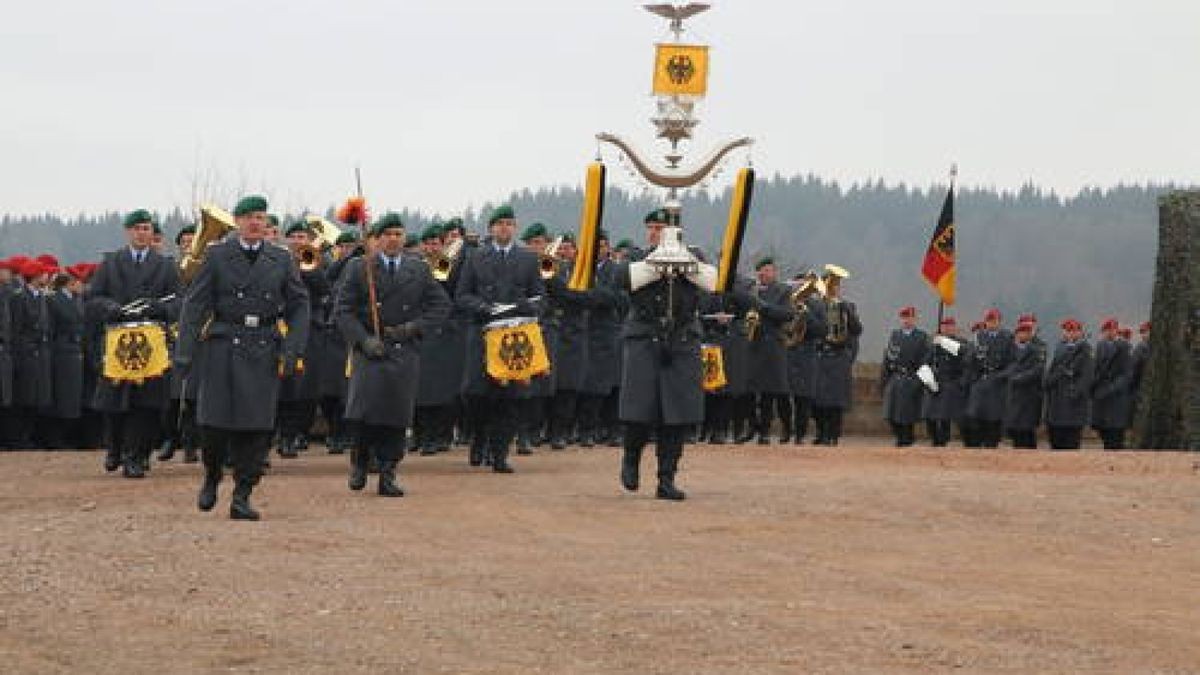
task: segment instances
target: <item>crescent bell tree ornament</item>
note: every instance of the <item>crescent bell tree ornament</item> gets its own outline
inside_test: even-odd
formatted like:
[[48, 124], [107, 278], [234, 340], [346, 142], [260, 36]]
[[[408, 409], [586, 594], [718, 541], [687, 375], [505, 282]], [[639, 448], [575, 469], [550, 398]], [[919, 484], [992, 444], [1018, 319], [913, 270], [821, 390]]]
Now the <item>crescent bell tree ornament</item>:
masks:
[[[597, 139], [616, 148], [621, 156], [646, 183], [666, 190], [665, 208], [670, 215], [673, 228], [681, 228], [680, 192], [697, 186], [710, 179], [723, 161], [733, 151], [751, 146], [754, 141], [748, 137], [735, 138], [719, 144], [693, 163], [685, 163], [682, 142], [691, 140], [699, 121], [696, 115], [697, 104], [707, 93], [710, 49], [705, 45], [683, 42], [684, 21], [711, 8], [709, 3], [661, 4], [643, 5], [646, 10], [669, 21], [669, 29], [674, 35], [674, 41], [656, 45], [652, 92], [656, 99], [656, 116], [651, 119], [657, 130], [657, 138], [668, 141], [669, 147], [661, 161], [653, 159], [620, 136], [610, 133], [597, 133]], [[682, 241], [682, 231], [664, 233], [661, 247], [667, 248], [660, 255], [648, 257], [647, 262], [659, 262], [661, 267], [684, 273], [695, 269], [697, 261]], [[726, 233], [725, 240], [741, 241], [751, 192], [744, 184], [746, 176], [753, 181], [753, 172], [743, 172], [735, 196], [729, 227], [734, 231]], [[737, 246], [726, 246], [722, 253], [728, 260], [722, 263], [723, 267], [736, 267]]]

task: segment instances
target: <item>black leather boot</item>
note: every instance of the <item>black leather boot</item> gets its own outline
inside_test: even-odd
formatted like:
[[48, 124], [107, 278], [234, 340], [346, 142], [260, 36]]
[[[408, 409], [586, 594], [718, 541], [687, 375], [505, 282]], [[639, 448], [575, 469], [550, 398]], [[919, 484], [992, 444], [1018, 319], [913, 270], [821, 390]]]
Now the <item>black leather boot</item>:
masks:
[[298, 455], [295, 445], [295, 441], [294, 437], [282, 436], [277, 451], [280, 457], [285, 458], [296, 458]]
[[533, 452], [529, 434], [526, 432], [519, 432], [517, 438], [517, 455], [531, 455]]
[[396, 471], [396, 462], [385, 462], [381, 467], [378, 482], [378, 494], [387, 497], [403, 497], [406, 493], [396, 482], [395, 469]]
[[484, 460], [485, 450], [484, 440], [476, 436], [471, 442], [469, 448], [469, 465], [475, 467], [482, 465]]
[[789, 444], [792, 439], [792, 425], [790, 419], [781, 419], [781, 434], [779, 440], [779, 444]]
[[628, 491], [637, 491], [639, 487], [640, 462], [642, 453], [642, 448], [627, 448], [624, 449], [622, 458], [620, 474], [620, 480], [623, 487]]
[[507, 445], [501, 447], [493, 448], [491, 454], [491, 464], [493, 472], [509, 474], [514, 473], [513, 467], [507, 462], [508, 450]]
[[250, 505], [249, 498], [254, 486], [254, 481], [246, 478], [239, 478], [236, 484], [230, 506], [230, 518], [236, 520], [247, 520], [256, 521], [260, 519], [260, 513]]
[[727, 436], [724, 429], [716, 429], [711, 432], [708, 443], [712, 445], [723, 445], [727, 443]]
[[123, 456], [123, 473], [124, 477], [138, 479], [143, 478], [145, 475], [143, 460], [139, 454], [135, 452], [126, 452]]
[[367, 450], [352, 447], [350, 452], [351, 472], [348, 481], [348, 485], [350, 489], [356, 491], [361, 490], [366, 486], [369, 461], [369, 454]]
[[111, 446], [107, 449], [104, 464], [105, 472], [113, 472], [120, 468], [122, 464], [120, 453], [116, 448]]
[[199, 510], [205, 512], [212, 510], [215, 506], [218, 496], [218, 486], [222, 478], [223, 470], [218, 466], [214, 472], [211, 468], [206, 467], [206, 472], [197, 499], [197, 505]]
[[673, 501], [681, 501], [686, 498], [686, 494], [675, 486], [674, 481], [678, 466], [679, 454], [673, 451], [660, 452], [658, 454], [658, 483], [656, 494], [657, 499]]
[[174, 457], [175, 451], [174, 440], [167, 438], [169, 439], [164, 440], [156, 459], [161, 462], [168, 461]]
[[184, 463], [195, 463], [199, 461], [199, 456], [196, 448], [191, 445], [185, 445], [184, 450], [184, 455], [183, 459]]

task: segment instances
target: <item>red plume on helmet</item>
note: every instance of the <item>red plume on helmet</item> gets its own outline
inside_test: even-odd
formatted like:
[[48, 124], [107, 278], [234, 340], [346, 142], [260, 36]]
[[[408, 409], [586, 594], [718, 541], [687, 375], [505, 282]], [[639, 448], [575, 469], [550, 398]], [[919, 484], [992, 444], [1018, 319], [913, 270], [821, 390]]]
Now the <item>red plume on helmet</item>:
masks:
[[338, 210], [336, 214], [337, 220], [345, 224], [365, 225], [368, 221], [368, 213], [365, 197], [350, 197]]

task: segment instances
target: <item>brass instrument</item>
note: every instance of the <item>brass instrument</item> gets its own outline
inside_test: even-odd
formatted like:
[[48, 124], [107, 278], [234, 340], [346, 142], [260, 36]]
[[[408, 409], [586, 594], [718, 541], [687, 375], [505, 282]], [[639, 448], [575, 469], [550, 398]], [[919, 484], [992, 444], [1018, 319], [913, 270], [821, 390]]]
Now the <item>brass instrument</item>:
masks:
[[826, 265], [824, 279], [826, 287], [825, 299], [828, 328], [826, 336], [826, 343], [838, 346], [844, 345], [849, 339], [849, 329], [847, 325], [847, 319], [840, 297], [840, 288], [841, 280], [849, 277], [849, 273], [843, 268], [833, 265]]
[[192, 280], [202, 265], [209, 245], [220, 240], [236, 228], [233, 216], [223, 209], [214, 205], [209, 204], [200, 206], [201, 222], [189, 248], [180, 260], [180, 278], [186, 284]]
[[761, 315], [757, 309], [752, 309], [747, 312], [745, 319], [746, 335], [748, 341], [753, 342], [757, 340], [761, 327]]
[[311, 272], [317, 270], [321, 264], [322, 252], [319, 244], [306, 244], [300, 246], [293, 250], [293, 255], [301, 272]]
[[819, 298], [824, 298], [826, 289], [824, 284], [815, 272], [809, 272], [796, 286], [787, 297], [795, 316], [783, 329], [785, 346], [789, 348], [796, 346], [805, 340], [807, 328], [808, 299], [814, 295]]
[[435, 280], [442, 282], [448, 281], [452, 271], [454, 263], [458, 256], [464, 244], [464, 240], [460, 238], [453, 241], [441, 252], [428, 256], [426, 262], [430, 267]]
[[328, 220], [311, 214], [304, 217], [306, 223], [314, 233], [315, 243], [319, 251], [335, 246], [337, 238], [342, 234], [342, 230]]
[[563, 242], [564, 238], [561, 234], [555, 240], [545, 247], [544, 251], [539, 258], [539, 271], [540, 275], [543, 280], [549, 280], [557, 276], [560, 264], [557, 256], [557, 252]]

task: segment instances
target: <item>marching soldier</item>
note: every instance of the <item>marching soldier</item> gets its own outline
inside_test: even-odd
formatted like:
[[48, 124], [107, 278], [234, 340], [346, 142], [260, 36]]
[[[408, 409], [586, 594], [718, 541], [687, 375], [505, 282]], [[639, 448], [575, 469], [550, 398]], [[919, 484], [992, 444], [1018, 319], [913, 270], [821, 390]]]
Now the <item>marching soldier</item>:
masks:
[[920, 419], [923, 399], [923, 386], [917, 375], [917, 370], [926, 361], [929, 344], [929, 335], [915, 326], [917, 315], [915, 307], [908, 306], [899, 310], [900, 327], [892, 331], [883, 357], [881, 369], [881, 383], [884, 417], [890, 424], [898, 447], [909, 447], [915, 443], [914, 425]]
[[48, 448], [78, 447], [79, 422], [81, 418], [84, 388], [84, 312], [81, 295], [82, 287], [81, 273], [73, 267], [54, 277], [52, 292], [47, 297], [46, 302], [52, 330], [53, 385], [54, 399], [50, 411], [51, 422], [46, 432]]
[[[168, 374], [169, 382], [169, 402], [162, 420], [162, 426], [165, 437], [160, 451], [157, 457], [158, 461], [170, 461], [178, 447], [184, 448], [184, 463], [194, 463], [198, 461], [194, 424], [195, 379], [186, 383], [177, 371], [173, 370]], [[176, 262], [189, 252], [196, 233], [196, 227], [188, 224], [178, 232], [175, 238], [177, 254]], [[181, 280], [180, 293], [184, 292]], [[184, 391], [185, 383], [188, 390]]]
[[1108, 318], [1101, 325], [1101, 337], [1095, 348], [1095, 372], [1091, 389], [1092, 400], [1091, 425], [1101, 437], [1105, 450], [1121, 450], [1125, 448], [1125, 433], [1131, 422], [1133, 401], [1131, 391], [1133, 363], [1130, 344], [1118, 338], [1119, 324], [1115, 318]]
[[853, 364], [857, 356], [859, 338], [862, 332], [862, 325], [855, 304], [842, 299], [842, 282], [849, 277], [849, 272], [839, 266], [826, 264], [822, 278], [825, 284], [825, 312], [827, 324], [827, 331], [818, 353], [816, 387], [816, 395], [813, 401], [813, 415], [817, 430], [816, 445], [836, 446], [842, 433], [842, 420], [844, 412], [850, 405], [853, 387]]
[[789, 386], [792, 394], [793, 414], [793, 437], [796, 444], [801, 444], [808, 431], [816, 385], [818, 352], [827, 332], [824, 303], [816, 289], [817, 275], [812, 271], [798, 276], [793, 282], [799, 286], [812, 283], [811, 290], [798, 310], [800, 313], [788, 338], [788, 364]]
[[619, 442], [621, 435], [619, 422], [613, 412], [612, 400], [618, 400], [621, 383], [622, 343], [620, 334], [622, 322], [628, 305], [628, 299], [620, 284], [618, 265], [608, 256], [598, 256], [593, 288], [590, 293], [591, 301], [587, 322], [587, 358], [579, 401], [578, 445], [589, 449], [594, 443]]
[[[683, 247], [677, 227], [668, 227], [673, 218], [665, 208], [646, 216], [647, 244], [655, 250], [649, 255], [634, 254], [632, 262], [620, 268], [620, 282], [630, 295], [630, 307], [623, 331], [624, 345], [620, 408], [620, 418], [626, 424], [620, 478], [625, 490], [638, 490], [641, 453], [653, 433], [658, 463], [656, 499], [679, 501], [687, 497], [674, 483], [688, 430], [703, 421], [703, 399], [699, 309], [703, 292], [715, 292], [716, 272], [711, 266], [696, 262], [694, 256]], [[693, 260], [685, 271], [671, 268], [670, 261], [688, 256]]]
[[[233, 213], [237, 230], [230, 237], [207, 247], [204, 263], [186, 293], [175, 366], [188, 372], [200, 342], [204, 341], [203, 368], [197, 402], [197, 422], [207, 437], [202, 449], [205, 474], [197, 500], [198, 509], [208, 511], [214, 507], [227, 455], [233, 462], [235, 485], [230, 507], [231, 519], [258, 520], [261, 514], [250, 505], [250, 495], [259, 480], [275, 427], [280, 379], [293, 375], [307, 343], [310, 307], [307, 292], [289, 252], [264, 240], [267, 232], [267, 202], [262, 196], [248, 196], [239, 201]], [[286, 337], [281, 336], [277, 323], [282, 317], [288, 328]]]
[[1013, 360], [1014, 344], [1012, 333], [1000, 327], [1001, 315], [998, 309], [992, 308], [985, 313], [983, 329], [977, 334], [976, 357], [972, 365], [972, 382], [968, 400], [967, 413], [980, 447], [997, 448], [1002, 438], [1005, 399], [1007, 394], [1007, 371]]
[[967, 377], [968, 364], [973, 358], [972, 347], [960, 337], [954, 317], [945, 317], [940, 321], [938, 335], [933, 338], [931, 346], [927, 351], [926, 362], [933, 375], [933, 386], [926, 382], [927, 389], [924, 407], [924, 413], [932, 447], [947, 447], [952, 435], [952, 424], [958, 424], [962, 434], [962, 423], [967, 397], [965, 381]]
[[[449, 297], [433, 277], [430, 268], [423, 260], [404, 255], [405, 229], [399, 215], [392, 213], [381, 218], [371, 230], [379, 242], [379, 252], [349, 262], [337, 299], [336, 318], [347, 343], [353, 347], [351, 371], [346, 408], [346, 420], [358, 427], [351, 459], [350, 490], [361, 490], [366, 485], [369, 462], [373, 454], [379, 466], [378, 495], [390, 497], [404, 496], [404, 491], [396, 482], [396, 467], [403, 458], [406, 429], [412, 425], [421, 365], [419, 343], [423, 336], [446, 320], [450, 311]], [[375, 285], [373, 307], [370, 285]]]
[[[563, 236], [564, 247], [560, 247], [559, 256], [562, 262], [556, 275], [546, 281], [549, 304], [547, 313], [557, 325], [557, 350], [552, 356], [552, 367], [555, 379], [555, 389], [550, 411], [548, 437], [552, 451], [566, 448], [567, 437], [573, 433], [578, 412], [580, 395], [589, 362], [588, 348], [589, 342], [588, 322], [592, 293], [571, 291], [567, 285], [577, 260], [570, 234], [565, 232]], [[602, 230], [598, 235], [597, 260], [607, 259], [608, 236]], [[573, 246], [566, 247], [569, 240]]]
[[1024, 449], [1033, 449], [1037, 447], [1037, 430], [1041, 422], [1043, 403], [1042, 387], [1046, 361], [1046, 351], [1044, 343], [1034, 338], [1035, 324], [1029, 321], [1019, 321], [1014, 335], [1015, 343], [1015, 354], [1007, 375], [1007, 394], [1004, 409], [1004, 426], [1015, 448]]
[[729, 293], [708, 293], [702, 298], [701, 315], [705, 343], [720, 347], [726, 384], [723, 388], [705, 395], [705, 421], [708, 433], [703, 435], [707, 442], [717, 445], [725, 444], [728, 440], [733, 417], [735, 401], [746, 393], [749, 370], [746, 339], [742, 329], [744, 317], [753, 305], [751, 296], [753, 283], [748, 277], [735, 278], [733, 291]]
[[322, 256], [315, 246], [312, 228], [304, 221], [298, 221], [287, 228], [285, 235], [288, 248], [298, 268], [300, 277], [306, 288], [310, 307], [309, 317], [310, 321], [303, 368], [298, 368], [296, 373], [282, 381], [280, 386], [278, 420], [279, 445], [276, 452], [283, 458], [296, 458], [300, 450], [306, 449], [308, 445], [307, 435], [314, 422], [320, 392], [322, 364], [318, 362], [327, 354], [321, 346], [323, 322], [331, 302], [331, 291]]
[[[178, 305], [174, 298], [179, 289], [178, 269], [172, 260], [152, 250], [153, 220], [148, 210], [140, 209], [129, 214], [123, 221], [128, 244], [125, 248], [105, 254], [91, 284], [88, 302], [96, 307], [97, 314], [108, 324], [146, 320], [168, 323], [176, 313]], [[98, 381], [94, 396], [96, 409], [105, 414], [108, 431], [108, 452], [105, 463], [106, 470], [113, 471], [120, 465], [127, 478], [141, 478], [152, 446], [158, 439], [162, 415], [169, 399], [169, 383], [164, 376], [140, 384], [111, 382], [103, 377]]]
[[[542, 304], [543, 313], [539, 322], [547, 351], [552, 366], [550, 371], [533, 379], [530, 385], [529, 397], [520, 401], [517, 440], [517, 454], [529, 455], [541, 434], [546, 422], [547, 412], [556, 391], [556, 383], [559, 367], [558, 359], [559, 317], [551, 305], [552, 301], [549, 295]], [[559, 262], [556, 251], [554, 255], [547, 255], [548, 231], [542, 223], [533, 223], [522, 232], [520, 239], [522, 244], [539, 258], [539, 265], [548, 265], [548, 269], [541, 269], [544, 282], [549, 292], [550, 281], [560, 275], [564, 266]]]
[[766, 256], [755, 263], [756, 282], [752, 292], [752, 305], [746, 317], [748, 350], [750, 370], [749, 388], [756, 398], [755, 430], [760, 445], [770, 445], [770, 429], [777, 410], [781, 425], [780, 443], [786, 444], [791, 440], [792, 410], [788, 378], [787, 353], [783, 341], [783, 327], [795, 317], [788, 300], [789, 290], [785, 284], [778, 282], [774, 259]]
[[1051, 448], [1055, 450], [1078, 450], [1081, 442], [1081, 431], [1088, 421], [1094, 364], [1092, 348], [1084, 338], [1082, 323], [1072, 318], [1062, 321], [1062, 340], [1057, 346], [1045, 377], [1046, 420]]
[[[323, 353], [316, 362], [319, 372], [320, 407], [327, 424], [326, 446], [329, 454], [341, 454], [353, 445], [352, 436], [343, 421], [347, 383], [346, 366], [348, 359], [348, 348], [336, 322], [336, 302], [329, 302], [320, 322], [320, 331], [324, 334], [321, 342]], [[347, 265], [354, 258], [362, 255], [364, 250], [357, 233], [351, 230], [342, 233], [336, 238], [334, 260], [326, 270], [326, 278], [331, 291], [331, 298], [336, 298]]]
[[530, 318], [539, 316], [545, 288], [540, 275], [537, 255], [515, 244], [516, 217], [510, 206], [500, 206], [488, 218], [491, 241], [466, 258], [456, 294], [456, 303], [476, 320], [467, 336], [467, 367], [463, 393], [472, 400], [471, 412], [477, 416], [475, 436], [471, 449], [470, 464], [476, 466], [483, 462], [485, 452], [495, 473], [513, 473], [508, 457], [509, 447], [516, 433], [520, 400], [530, 396], [530, 386], [514, 382], [501, 386], [487, 376], [483, 332], [487, 323], [506, 318]]

